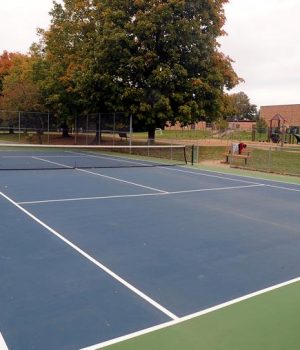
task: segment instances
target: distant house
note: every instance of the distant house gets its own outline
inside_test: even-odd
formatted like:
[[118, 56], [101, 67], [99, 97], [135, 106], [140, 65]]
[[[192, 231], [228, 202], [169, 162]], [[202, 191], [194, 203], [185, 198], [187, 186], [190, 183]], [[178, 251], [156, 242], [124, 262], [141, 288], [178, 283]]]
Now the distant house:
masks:
[[282, 116], [286, 121], [286, 125], [289, 126], [300, 126], [300, 104], [292, 104], [290, 105], [281, 105], [265, 106], [261, 106], [260, 111], [260, 117], [266, 121], [269, 124], [271, 120], [274, 116], [278, 114]]

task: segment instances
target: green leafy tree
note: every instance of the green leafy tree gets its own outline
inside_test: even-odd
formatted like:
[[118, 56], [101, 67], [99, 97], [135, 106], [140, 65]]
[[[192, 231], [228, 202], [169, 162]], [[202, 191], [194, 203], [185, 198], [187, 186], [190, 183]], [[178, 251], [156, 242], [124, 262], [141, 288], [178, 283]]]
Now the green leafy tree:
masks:
[[42, 34], [45, 45], [45, 58], [49, 65], [49, 74], [44, 83], [44, 91], [48, 92], [47, 102], [66, 115], [83, 110], [124, 111], [134, 115], [137, 121], [144, 124], [148, 130], [150, 138], [154, 138], [155, 128], [164, 126], [167, 121], [174, 123], [178, 121], [182, 124], [192, 123], [203, 117], [218, 118], [225, 109], [224, 89], [231, 89], [240, 81], [232, 68], [230, 59], [219, 52], [218, 37], [224, 34], [222, 29], [225, 19], [223, 7], [227, 0], [214, 1], [210, 0], [195, 1], [175, 0], [105, 0], [101, 1], [75, 0], [65, 0], [63, 5], [54, 3], [51, 26], [49, 30]]
[[[35, 45], [35, 49], [40, 58], [36, 68], [40, 73], [40, 78], [39, 85], [45, 99], [47, 107], [54, 113], [60, 117], [62, 124], [64, 136], [68, 136], [67, 123], [70, 120], [78, 113], [82, 112], [85, 108], [84, 102], [76, 86], [77, 72], [80, 71], [84, 58], [84, 42], [89, 33], [94, 31], [91, 26], [92, 18], [90, 11], [90, 1], [86, 0], [81, 1], [65, 0], [64, 5], [55, 2], [52, 10], [50, 14], [52, 18], [49, 30], [39, 30], [40, 38], [40, 42]], [[47, 71], [47, 75], [42, 73]]]
[[256, 122], [256, 129], [259, 134], [266, 133], [268, 129], [268, 125], [265, 119], [261, 118], [257, 118], [259, 119]]
[[101, 11], [105, 12], [102, 20], [103, 26], [103, 34], [99, 40], [99, 52], [104, 52], [98, 61], [113, 82], [117, 83], [120, 102], [124, 109], [128, 110], [132, 113], [147, 126], [150, 138], [154, 137], [155, 127], [163, 127], [167, 121], [174, 122], [178, 121], [184, 124], [192, 123], [204, 116], [219, 116], [223, 107], [224, 87], [229, 89], [237, 84], [239, 80], [232, 68], [230, 58], [226, 57], [218, 51], [217, 38], [223, 34], [222, 28], [225, 19], [222, 5], [227, 1], [185, 1], [179, 0], [159, 1], [155, 0], [145, 1], [140, 0], [128, 1], [115, 0], [104, 2], [105, 6], [101, 5]]
[[228, 113], [227, 115], [238, 120], [256, 120], [258, 116], [257, 106], [253, 104], [250, 103], [250, 100], [248, 96], [243, 92], [233, 94], [229, 95], [229, 104], [228, 102], [229, 107], [227, 111]]

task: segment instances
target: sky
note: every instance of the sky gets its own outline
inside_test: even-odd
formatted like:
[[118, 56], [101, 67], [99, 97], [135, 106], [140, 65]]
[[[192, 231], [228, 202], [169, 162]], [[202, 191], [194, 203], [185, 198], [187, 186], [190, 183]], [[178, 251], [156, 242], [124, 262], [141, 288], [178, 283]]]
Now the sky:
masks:
[[[225, 6], [226, 21], [225, 30], [228, 35], [219, 40], [221, 46], [220, 50], [234, 60], [233, 66], [238, 75], [246, 81], [230, 92], [244, 91], [248, 96], [251, 102], [257, 106], [279, 104], [300, 104], [300, 41], [299, 37], [300, 27], [299, 15], [300, 11], [300, 0], [231, 0]], [[51, 21], [48, 13], [52, 7], [52, 0], [0, 0], [0, 54], [5, 50], [12, 52], [18, 51], [23, 53], [27, 52], [32, 42], [37, 41], [36, 30], [39, 27], [46, 29]]]
[[300, 104], [300, 23], [299, 19], [300, 9], [300, 0], [231, 0], [225, 7], [227, 22], [224, 28], [228, 35], [221, 40], [221, 51], [232, 58], [235, 62], [233, 66], [238, 75], [244, 79], [245, 83], [239, 85], [233, 92], [243, 91], [247, 94], [251, 102], [258, 106], [265, 105], [288, 104]]

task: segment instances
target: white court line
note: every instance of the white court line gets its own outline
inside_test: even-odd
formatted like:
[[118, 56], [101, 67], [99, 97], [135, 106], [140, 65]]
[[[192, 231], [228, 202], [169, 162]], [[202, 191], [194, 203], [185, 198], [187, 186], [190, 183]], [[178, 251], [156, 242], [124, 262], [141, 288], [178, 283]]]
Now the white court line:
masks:
[[[267, 186], [272, 188], [281, 189], [288, 190], [286, 191], [300, 192], [300, 190], [287, 187], [271, 185], [267, 184], [263, 184], [251, 181], [230, 178], [222, 176], [207, 174], [179, 169], [175, 168], [165, 168], [164, 166], [164, 169], [185, 173], [191, 174], [199, 176], [203, 176], [217, 178], [224, 180], [235, 181], [252, 184], [255, 185]], [[149, 189], [167, 194], [169, 192], [161, 190], [145, 186], [119, 179], [104, 175], [98, 173], [90, 172], [86, 170], [82, 169], [76, 169], [76, 170], [90, 173], [96, 175], [109, 178], [114, 180], [123, 182], [136, 185], [137, 186], [147, 188]], [[67, 168], [72, 168], [72, 167], [40, 158], [36, 157], [31, 157], [42, 161], [43, 161], [61, 166], [63, 166]], [[269, 181], [273, 181], [274, 180], [270, 180], [260, 179], [261, 180]], [[277, 182], [282, 183], [279, 181], [275, 181], [273, 182]], [[240, 176], [238, 175], [233, 175], [236, 176]], [[297, 185], [299, 184], [294, 184]]]
[[0, 331], [0, 350], [8, 350], [8, 348]]
[[[207, 174], [193, 171], [184, 170], [176, 168], [164, 168], [167, 170], [180, 172], [199, 176], [203, 176], [217, 178], [224, 180], [235, 181], [257, 185], [260, 185], [273, 188], [287, 190], [287, 191], [300, 192], [300, 189], [295, 189], [288, 187], [271, 185], [269, 184], [264, 184], [256, 182], [239, 179], [232, 178], [224, 176]], [[282, 181], [272, 180], [260, 178], [256, 178], [259, 180], [263, 181], [280, 183], [287, 184], [291, 184]], [[229, 174], [219, 172], [221, 173], [219, 174], [234, 176], [238, 177], [240, 176], [246, 178], [257, 179], [253, 177], [243, 175]], [[290, 183], [293, 185], [300, 186], [299, 184], [295, 183]], [[214, 171], [205, 170], [205, 171], [214, 173]]]
[[[299, 183], [293, 182], [287, 182], [279, 180], [262, 178], [263, 177], [257, 177], [248, 175], [240, 174], [226, 173], [219, 171], [209, 170], [205, 169], [195, 168], [196, 171], [204, 171], [210, 173], [222, 174], [222, 175], [238, 177], [253, 179], [270, 182], [274, 182], [277, 183], [294, 185], [299, 187], [300, 185]], [[197, 173], [201, 175], [208, 176], [214, 176], [216, 175], [205, 174], [201, 173]], [[220, 177], [222, 179], [235, 180], [233, 179], [227, 178], [222, 176], [217, 176]], [[167, 169], [170, 170], [177, 170], [183, 172], [184, 172], [184, 170], [174, 169]], [[189, 173], [193, 174], [197, 174], [196, 172], [189, 171]], [[235, 179], [238, 181], [241, 179]]]
[[137, 194], [131, 195], [121, 195], [90, 197], [67, 198], [63, 199], [44, 200], [34, 201], [28, 201], [18, 202], [19, 205], [34, 204], [52, 203], [59, 202], [82, 201], [94, 200], [111, 199], [117, 199], [130, 198], [139, 197], [156, 196], [160, 196], [164, 195], [164, 196], [180, 194], [191, 193], [195, 193], [213, 191], [219, 191], [239, 189], [258, 187], [263, 187], [266, 185], [256, 185], [234, 186], [230, 187], [212, 188], [204, 189], [186, 190], [170, 192], [154, 193]]
[[19, 205], [33, 204], [37, 204], [61, 202], [80, 201], [98, 200], [105, 199], [129, 198], [134, 197], [158, 196], [166, 195], [170, 193], [166, 193], [162, 192], [163, 193], [147, 193], [143, 194], [125, 195], [102, 196], [96, 197], [86, 197], [72, 198], [58, 199], [50, 200], [30, 201], [18, 202]]
[[[246, 183], [257, 185], [261, 185], [261, 183], [250, 181], [240, 179], [236, 179], [228, 177], [221, 176], [217, 175], [207, 174], [202, 173], [193, 171], [184, 170], [176, 168], [173, 168], [169, 167], [171, 168], [166, 168], [166, 170], [174, 171], [183, 173], [192, 174], [198, 176], [209, 177], [232, 181]], [[228, 175], [227, 173], [226, 175]]]
[[[174, 168], [166, 168], [166, 170], [174, 171], [191, 174], [199, 176], [203, 176], [217, 178], [224, 180], [235, 181], [257, 185], [260, 185], [273, 188], [279, 189], [283, 189], [289, 191], [300, 192], [300, 189], [295, 189], [287, 187], [281, 186], [277, 186], [268, 184], [264, 184], [256, 182], [239, 179], [231, 178], [229, 177], [216, 175], [206, 174], [198, 172], [190, 171]], [[261, 178], [257, 178], [257, 179], [263, 181], [281, 183], [285, 184], [289, 184], [282, 181], [270, 180]], [[255, 177], [252, 177], [243, 175], [229, 174], [231, 176], [231, 175], [235, 176], [239, 176], [247, 178], [256, 179]], [[290, 183], [293, 185], [300, 186], [299, 184], [295, 183]], [[212, 172], [214, 171], [204, 170], [208, 172]], [[220, 174], [229, 175], [225, 173], [224, 173]]]
[[[78, 158], [78, 156], [62, 155], [50, 155], [52, 156], [46, 155], [42, 155], [43, 158]], [[10, 158], [8, 159], [15, 158], [24, 158], [24, 159], [37, 157], [38, 156], [28, 155], [27, 156], [21, 155], [23, 156], [20, 155], [16, 156], [1, 156], [1, 158]], [[82, 154], [82, 157], [88, 157], [88, 155], [86, 155]]]
[[131, 339], [135, 338], [139, 336], [154, 332], [162, 329], [180, 324], [184, 322], [213, 312], [222, 309], [258, 296], [278, 289], [292, 284], [300, 282], [300, 277], [294, 279], [275, 285], [241, 297], [232, 300], [218, 305], [183, 317], [176, 320], [171, 321], [152, 327], [139, 331], [123, 336], [107, 341], [80, 349], [81, 350], [95, 350], [103, 348]]
[[143, 185], [133, 182], [128, 181], [114, 177], [113, 177], [106, 175], [83, 169], [76, 168], [76, 170], [82, 172], [105, 178], [116, 181], [132, 185], [143, 188], [152, 190], [158, 192], [167, 194], [168, 192], [166, 191], [151, 187]]
[[266, 187], [276, 188], [277, 189], [281, 189], [294, 192], [300, 192], [300, 189], [295, 189], [287, 187], [279, 186], [272, 185], [266, 184]]
[[92, 263], [123, 285], [141, 298], [166, 315], [170, 318], [175, 320], [179, 318], [173, 313], [148, 296], [144, 293], [135, 287], [97, 260], [70, 241], [57, 231], [53, 229], [27, 210], [22, 207], [9, 197], [4, 194], [5, 193], [0, 192], [0, 195], [16, 207], [33, 220], [40, 225], [57, 237]]
[[167, 194], [178, 194], [191, 193], [195, 192], [195, 193], [199, 192], [216, 191], [228, 190], [239, 189], [249, 188], [258, 187], [263, 187], [266, 185], [260, 184], [252, 184], [254, 185], [237, 186], [225, 187], [215, 188], [205, 189], [191, 190], [187, 190], [170, 192]]
[[[150, 164], [142, 163], [137, 161], [133, 158], [132, 160], [128, 160], [124, 159], [120, 156], [111, 156], [113, 155], [107, 156], [102, 156], [95, 154], [91, 152], [85, 152], [86, 157], [98, 158], [103, 159], [110, 160], [118, 162], [120, 162], [120, 160], [125, 163], [135, 164], [137, 165], [146, 166]], [[71, 151], [65, 151], [68, 153], [80, 155], [83, 153]], [[151, 161], [147, 161], [150, 163], [151, 165]], [[146, 160], [145, 162], [147, 162]]]
[[168, 192], [159, 189], [147, 186], [142, 185], [137, 183], [128, 181], [114, 177], [113, 177], [99, 173], [83, 169], [71, 167], [60, 163], [51, 161], [42, 158], [36, 157], [32, 157], [34, 158], [42, 161], [60, 166], [67, 168], [74, 169], [74, 170], [90, 174], [101, 177], [116, 181], [132, 185], [143, 188], [152, 190], [158, 192], [162, 193], [166, 193]]
[[40, 161], [41, 161], [52, 164], [64, 167], [70, 169], [74, 169], [74, 167], [65, 165], [60, 163], [55, 162], [45, 159], [34, 156], [30, 158], [36, 159]]

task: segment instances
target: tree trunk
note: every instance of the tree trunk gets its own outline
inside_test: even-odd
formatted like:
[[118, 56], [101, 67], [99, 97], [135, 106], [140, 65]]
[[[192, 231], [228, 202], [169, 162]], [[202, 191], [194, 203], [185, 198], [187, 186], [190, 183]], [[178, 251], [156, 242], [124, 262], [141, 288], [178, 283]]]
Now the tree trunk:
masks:
[[155, 126], [152, 126], [148, 128], [148, 143], [151, 144], [155, 142]]
[[101, 134], [100, 125], [98, 121], [96, 123], [96, 129], [95, 140], [95, 144], [101, 144], [101, 136], [102, 136]]
[[61, 126], [62, 130], [62, 137], [69, 137], [69, 130], [68, 126], [66, 122], [63, 122]]

